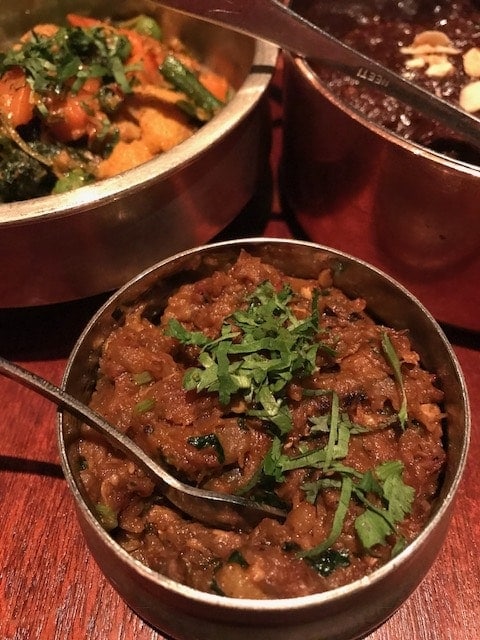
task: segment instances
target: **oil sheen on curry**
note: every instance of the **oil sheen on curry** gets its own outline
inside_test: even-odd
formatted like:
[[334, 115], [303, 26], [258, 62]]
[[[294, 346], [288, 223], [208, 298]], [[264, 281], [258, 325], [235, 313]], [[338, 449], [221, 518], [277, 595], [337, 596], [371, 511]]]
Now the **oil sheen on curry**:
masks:
[[442, 440], [442, 392], [433, 373], [424, 369], [407, 333], [380, 325], [368, 316], [364, 299], [351, 299], [332, 284], [332, 272], [323, 269], [316, 279], [296, 279], [244, 251], [233, 264], [191, 284], [185, 284], [171, 295], [160, 318], [148, 318], [143, 302], [129, 309], [104, 342], [91, 406], [184, 481], [199, 487], [243, 496], [285, 507], [289, 513], [283, 523], [266, 517], [252, 531], [218, 530], [196, 522], [178, 511], [155, 491], [152, 481], [130, 461], [111, 449], [91, 428], [83, 427], [77, 444], [78, 473], [101, 523], [129, 554], [159, 573], [196, 589], [235, 598], [271, 599], [304, 596], [344, 585], [375, 571], [418, 536], [430, 515], [446, 458]]
[[141, 164], [170, 149], [192, 135], [230, 99], [232, 90], [226, 79], [203, 66], [178, 39], [164, 40], [161, 24], [143, 14], [122, 23], [105, 22], [74, 14], [68, 14], [65, 25], [38, 24], [7, 50], [0, 53], [0, 202], [18, 201], [63, 192], [116, 175]]

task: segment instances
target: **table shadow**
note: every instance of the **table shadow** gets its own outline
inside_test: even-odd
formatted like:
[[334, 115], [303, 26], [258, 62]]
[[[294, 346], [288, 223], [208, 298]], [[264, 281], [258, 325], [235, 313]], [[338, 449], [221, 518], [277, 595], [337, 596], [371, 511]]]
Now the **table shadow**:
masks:
[[8, 472], [49, 477], [59, 479], [64, 479], [64, 475], [61, 467], [59, 464], [38, 460], [34, 460], [21, 457], [4, 455], [0, 455], [0, 472]]

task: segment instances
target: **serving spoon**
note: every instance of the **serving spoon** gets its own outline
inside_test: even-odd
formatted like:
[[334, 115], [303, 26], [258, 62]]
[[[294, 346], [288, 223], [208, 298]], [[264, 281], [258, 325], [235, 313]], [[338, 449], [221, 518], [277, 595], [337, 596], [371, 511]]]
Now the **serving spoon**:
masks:
[[147, 455], [136, 443], [115, 428], [89, 407], [49, 381], [0, 356], [0, 373], [34, 391], [70, 413], [103, 435], [108, 442], [138, 464], [156, 484], [167, 499], [185, 513], [197, 520], [216, 527], [246, 531], [250, 530], [264, 518], [268, 517], [283, 520], [287, 514], [283, 510], [242, 497], [202, 489], [183, 483], [169, 473], [154, 460]]
[[156, 3], [181, 12], [271, 43], [300, 56], [320, 62], [362, 82], [373, 86], [403, 103], [411, 106], [430, 118], [441, 122], [475, 147], [480, 147], [480, 120], [474, 116], [417, 85], [408, 81], [398, 74], [347, 45], [301, 16], [277, 0], [249, 0], [245, 2], [233, 0], [155, 0]]

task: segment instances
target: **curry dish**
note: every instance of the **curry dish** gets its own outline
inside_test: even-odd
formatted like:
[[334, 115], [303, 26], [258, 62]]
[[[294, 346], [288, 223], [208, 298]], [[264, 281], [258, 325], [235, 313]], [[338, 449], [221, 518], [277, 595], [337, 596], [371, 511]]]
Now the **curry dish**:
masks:
[[178, 39], [164, 40], [161, 26], [151, 18], [143, 15], [121, 23], [105, 22], [70, 13], [66, 26], [39, 23], [0, 56], [0, 202], [18, 201], [71, 190], [83, 185], [110, 177], [137, 166], [170, 149], [192, 135], [230, 99], [232, 90], [226, 79], [201, 64]]
[[244, 251], [233, 264], [191, 284], [184, 284], [170, 297], [160, 318], [150, 318], [143, 302], [127, 311], [103, 344], [91, 406], [140, 445], [150, 456], [164, 462], [177, 477], [193, 485], [249, 497], [288, 509], [285, 522], [265, 518], [252, 530], [219, 530], [191, 520], [156, 493], [151, 479], [84, 425], [76, 447], [80, 479], [100, 522], [120, 545], [136, 559], [176, 581], [200, 590], [237, 598], [288, 598], [325, 591], [351, 582], [374, 571], [399, 552], [420, 533], [429, 517], [440, 483], [446, 454], [442, 442], [442, 391], [437, 387], [435, 374], [424, 370], [406, 332], [379, 325], [367, 314], [364, 299], [351, 299], [333, 285], [331, 272], [323, 269], [314, 280], [294, 278]]

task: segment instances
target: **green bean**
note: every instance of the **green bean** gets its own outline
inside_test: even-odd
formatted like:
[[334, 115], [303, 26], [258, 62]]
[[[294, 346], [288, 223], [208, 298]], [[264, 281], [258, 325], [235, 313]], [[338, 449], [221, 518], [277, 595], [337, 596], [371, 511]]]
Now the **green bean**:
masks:
[[168, 54], [159, 69], [167, 81], [171, 83], [176, 89], [184, 93], [194, 104], [197, 108], [201, 109], [211, 116], [215, 114], [224, 104], [213, 95], [209, 90], [204, 87], [192, 71], [191, 71], [179, 60], [174, 55]]

